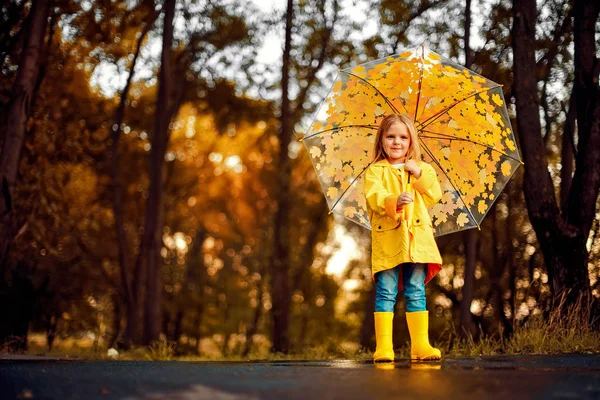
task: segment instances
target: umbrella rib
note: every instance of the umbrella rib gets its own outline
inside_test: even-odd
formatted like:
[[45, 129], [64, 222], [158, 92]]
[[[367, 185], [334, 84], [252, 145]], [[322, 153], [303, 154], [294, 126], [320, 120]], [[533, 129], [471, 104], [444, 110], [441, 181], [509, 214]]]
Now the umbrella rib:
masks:
[[392, 110], [395, 114], [400, 114], [398, 110], [396, 108], [387, 98], [380, 90], [368, 81], [361, 77], [346, 71], [340, 71], [354, 77], [364, 82], [371, 87], [376, 90], [376, 91], [384, 100]]
[[433, 155], [431, 151], [424, 142], [424, 141], [421, 140], [423, 147], [428, 154], [436, 165], [438, 166], [440, 170], [447, 178], [450, 183], [454, 188], [460, 198], [466, 209], [469, 213], [471, 216], [472, 220], [476, 222], [477, 227], [479, 227], [479, 223], [477, 222], [470, 209], [466, 204], [466, 203], [463, 198], [462, 195], [461, 191], [457, 188], [453, 181], [444, 170], [440, 164]]
[[460, 103], [470, 98], [479, 94], [496, 88], [500, 88], [502, 85], [497, 85], [474, 93], [462, 99], [457, 101], [445, 109], [439, 112], [426, 120], [420, 124], [420, 129], [422, 130], [433, 122], [442, 115], [446, 113], [455, 106]]
[[310, 135], [302, 138], [301, 141], [303, 141], [318, 135], [328, 132], [338, 130], [345, 128], [354, 128], [352, 127], [359, 128], [366, 128], [376, 130], [379, 128], [373, 125], [343, 125], [345, 126], [340, 126], [333, 128], [324, 130]]
[[333, 205], [330, 210], [332, 212], [339, 202], [344, 196], [346, 193], [358, 179], [362, 174], [369, 166], [375, 162], [375, 160], [373, 160], [354, 178], [350, 184], [344, 191], [336, 201]]
[[496, 149], [494, 147], [475, 141], [469, 139], [454, 137], [455, 136], [445, 135], [437, 132], [427, 131], [423, 131], [426, 132], [435, 134], [440, 136], [418, 135], [422, 138], [426, 138], [442, 140], [455, 141], [463, 141], [472, 143], [480, 146], [485, 147], [491, 150], [499, 153], [506, 157], [518, 162], [522, 162], [506, 153]]
[[421, 94], [422, 85], [423, 73], [423, 66], [424, 50], [424, 46], [422, 46], [422, 52], [420, 68], [420, 76], [419, 80], [417, 98], [415, 112], [414, 116], [413, 121], [417, 121], [417, 116], [419, 105]]

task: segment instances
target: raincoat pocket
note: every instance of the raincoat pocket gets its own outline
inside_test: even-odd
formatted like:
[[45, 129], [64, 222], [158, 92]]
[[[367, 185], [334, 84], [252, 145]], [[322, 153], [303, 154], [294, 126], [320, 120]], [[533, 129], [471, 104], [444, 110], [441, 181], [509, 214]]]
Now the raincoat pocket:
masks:
[[428, 259], [433, 258], [440, 253], [439, 252], [434, 236], [434, 232], [431, 221], [428, 219], [416, 219], [413, 224], [412, 229], [413, 239], [411, 253], [414, 258], [423, 259]]
[[407, 226], [401, 222], [403, 221], [393, 219], [388, 217], [384, 217], [376, 221], [372, 226], [373, 231], [372, 236], [372, 246], [373, 256], [379, 259], [383, 259], [396, 256], [401, 252], [406, 252], [408, 248], [408, 236], [405, 227]]

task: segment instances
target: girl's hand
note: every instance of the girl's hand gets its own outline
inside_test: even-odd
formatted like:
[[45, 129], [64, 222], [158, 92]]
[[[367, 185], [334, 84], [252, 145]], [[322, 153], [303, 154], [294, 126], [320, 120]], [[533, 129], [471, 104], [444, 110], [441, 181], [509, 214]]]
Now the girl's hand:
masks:
[[409, 204], [413, 202], [414, 200], [412, 196], [409, 192], [403, 192], [403, 194], [402, 192], [398, 198], [397, 203], [398, 208], [399, 207], [403, 207], [405, 204]]
[[408, 160], [405, 164], [405, 170], [409, 172], [413, 175], [415, 179], [419, 179], [421, 175], [421, 170], [415, 161], [411, 159], [412, 160]]

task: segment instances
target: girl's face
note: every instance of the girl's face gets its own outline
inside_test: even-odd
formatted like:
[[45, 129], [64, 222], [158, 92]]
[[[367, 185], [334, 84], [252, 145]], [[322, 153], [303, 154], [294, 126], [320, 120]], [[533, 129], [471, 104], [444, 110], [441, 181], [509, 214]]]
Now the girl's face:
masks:
[[403, 123], [395, 122], [389, 128], [387, 132], [383, 134], [382, 140], [383, 148], [388, 157], [388, 161], [393, 164], [404, 163], [411, 144], [411, 139], [407, 128]]

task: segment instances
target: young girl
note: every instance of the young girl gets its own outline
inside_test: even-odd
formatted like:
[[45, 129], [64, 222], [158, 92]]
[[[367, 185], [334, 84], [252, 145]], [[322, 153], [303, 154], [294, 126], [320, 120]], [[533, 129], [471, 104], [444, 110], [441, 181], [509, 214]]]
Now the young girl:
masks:
[[440, 271], [442, 260], [434, 238], [432, 224], [427, 208], [441, 200], [441, 188], [434, 169], [427, 163], [420, 161], [420, 148], [416, 130], [411, 118], [403, 114], [384, 117], [379, 127], [374, 148], [374, 160], [366, 170], [364, 191], [372, 230], [372, 269], [376, 288], [375, 317], [376, 350], [374, 354], [374, 362], [393, 361], [392, 324], [398, 290], [404, 290], [407, 322], [411, 340], [411, 360], [440, 360], [441, 352], [430, 345], [428, 337], [428, 313], [426, 309], [425, 284]]

